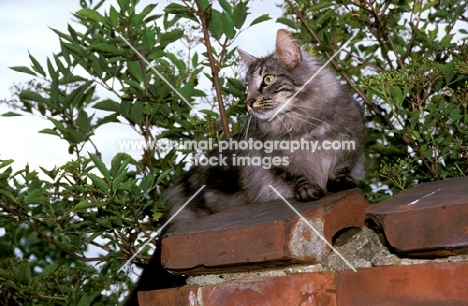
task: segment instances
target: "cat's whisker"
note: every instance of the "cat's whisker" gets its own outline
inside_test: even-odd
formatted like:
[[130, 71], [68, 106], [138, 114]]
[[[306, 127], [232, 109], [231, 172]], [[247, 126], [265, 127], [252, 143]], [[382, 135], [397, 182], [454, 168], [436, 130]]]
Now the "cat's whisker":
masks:
[[307, 114], [302, 114], [296, 111], [290, 110], [290, 113], [294, 113], [295, 115], [305, 117], [305, 118], [314, 120], [326, 125], [330, 126], [330, 123], [324, 121], [314, 116], [306, 115]]
[[294, 125], [287, 125], [283, 120], [281, 117], [282, 116], [277, 116], [278, 120], [280, 121], [283, 126], [283, 127], [289, 134], [291, 138], [292, 136], [292, 131], [296, 130], [295, 129]]
[[[249, 115], [245, 119], [241, 130], [245, 131], [244, 132], [242, 137], [240, 138], [243, 139], [248, 139], [248, 134], [250, 123], [251, 117], [253, 116]], [[247, 122], [247, 126], [246, 124]]]
[[313, 122], [297, 117], [297, 114], [294, 114], [294, 115], [290, 113], [285, 112], [284, 115], [289, 116], [295, 120], [299, 120], [299, 121], [307, 123], [313, 125], [314, 127], [318, 127], [321, 126]]
[[295, 112], [291, 112], [287, 113], [291, 116], [293, 115], [301, 117], [305, 121], [311, 120], [309, 121], [317, 121], [324, 124], [329, 125], [329, 123], [325, 122], [324, 121], [317, 118], [313, 116], [310, 116], [303, 114]]

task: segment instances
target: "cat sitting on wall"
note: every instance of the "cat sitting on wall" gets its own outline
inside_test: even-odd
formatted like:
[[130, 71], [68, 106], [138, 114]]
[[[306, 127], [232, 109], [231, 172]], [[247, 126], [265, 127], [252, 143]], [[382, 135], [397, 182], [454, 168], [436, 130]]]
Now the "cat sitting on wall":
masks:
[[[220, 156], [223, 162], [218, 165], [196, 166], [180, 178], [167, 192], [168, 216], [174, 215], [202, 186], [207, 185], [175, 218], [169, 227], [168, 231], [180, 231], [199, 219], [235, 205], [249, 203], [253, 205], [279, 198], [278, 194], [268, 185], [273, 186], [284, 198], [293, 197], [302, 202], [313, 201], [323, 197], [326, 191], [335, 192], [356, 187], [364, 171], [363, 161], [365, 129], [361, 107], [328, 69], [323, 69], [312, 79], [310, 78], [323, 67], [320, 61], [301, 51], [291, 34], [285, 30], [278, 30], [276, 40], [276, 49], [274, 53], [261, 59], [237, 49], [248, 69], [245, 79], [247, 87], [247, 107], [249, 114], [247, 127], [230, 141], [270, 144], [301, 143], [302, 147], [294, 150], [277, 148], [272, 150], [230, 148], [220, 151], [215, 149], [209, 156]], [[145, 269], [128, 305], [137, 305], [136, 291], [157, 289], [183, 284], [183, 280], [166, 272], [160, 263], [160, 247]], [[267, 160], [269, 164], [246, 163], [253, 160]], [[314, 143], [315, 149], [304, 145]], [[350, 144], [346, 148], [339, 144]], [[244, 163], [239, 165], [239, 157]]]

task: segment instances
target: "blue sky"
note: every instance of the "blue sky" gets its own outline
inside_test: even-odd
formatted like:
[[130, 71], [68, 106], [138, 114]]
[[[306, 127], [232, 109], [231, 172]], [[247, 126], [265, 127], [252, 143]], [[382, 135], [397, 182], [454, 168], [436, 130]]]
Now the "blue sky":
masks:
[[[2, 48], [0, 59], [0, 100], [10, 99], [11, 95], [9, 89], [13, 85], [31, 80], [29, 75], [15, 72], [7, 67], [14, 66], [30, 66], [28, 51], [44, 65], [47, 56], [59, 51], [59, 42], [57, 36], [50, 28], [54, 28], [66, 32], [67, 24], [72, 22], [72, 14], [80, 9], [78, 0], [18, 0], [14, 1], [5, 1], [1, 4], [2, 16], [0, 20], [0, 44]], [[15, 159], [14, 168], [19, 171], [27, 162], [31, 167], [36, 168], [40, 165], [47, 168], [51, 168], [55, 165], [60, 165], [73, 158], [68, 152], [67, 143], [54, 136], [38, 133], [39, 130], [52, 127], [51, 123], [44, 119], [36, 116], [27, 115], [22, 117], [0, 117], [0, 159]], [[266, 23], [255, 26], [241, 34], [235, 43], [254, 55], [264, 55], [273, 50], [276, 30], [285, 26], [276, 23], [272, 20]], [[138, 139], [136, 134], [129, 128], [118, 125], [110, 125], [101, 128], [93, 138], [102, 152], [104, 161], [108, 163], [118, 150], [118, 139]], [[278, 17], [279, 11], [275, 5], [275, 1], [255, 1], [249, 17], [253, 18], [268, 12], [272, 17]], [[0, 115], [11, 110], [4, 105], [0, 105]], [[141, 0], [141, 7], [154, 1]], [[171, 1], [162, 1], [162, 8]]]

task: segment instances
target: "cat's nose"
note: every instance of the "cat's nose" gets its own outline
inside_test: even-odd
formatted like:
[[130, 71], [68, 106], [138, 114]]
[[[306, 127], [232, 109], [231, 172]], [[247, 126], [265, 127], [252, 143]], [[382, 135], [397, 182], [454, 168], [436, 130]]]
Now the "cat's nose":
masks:
[[253, 107], [252, 106], [255, 101], [254, 99], [250, 99], [246, 101], [246, 102], [249, 107]]

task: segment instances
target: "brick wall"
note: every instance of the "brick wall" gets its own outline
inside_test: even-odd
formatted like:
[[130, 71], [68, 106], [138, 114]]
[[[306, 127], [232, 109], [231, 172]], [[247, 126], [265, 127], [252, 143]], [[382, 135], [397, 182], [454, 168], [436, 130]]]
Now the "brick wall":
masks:
[[[239, 206], [207, 218], [183, 232], [169, 234], [162, 239], [162, 263], [174, 274], [193, 275], [185, 287], [143, 292], [139, 293], [140, 305], [200, 305], [387, 305], [468, 305], [468, 187], [468, 177], [423, 184], [404, 191], [381, 203], [370, 206], [358, 189], [333, 194], [313, 203], [299, 203], [288, 199], [301, 215], [296, 214], [282, 200], [250, 206]], [[373, 230], [363, 227], [366, 222]]]

